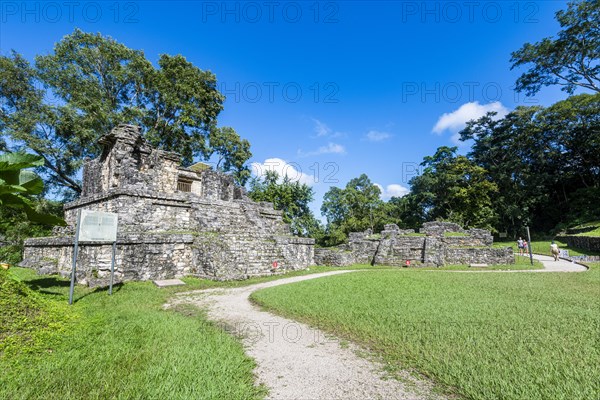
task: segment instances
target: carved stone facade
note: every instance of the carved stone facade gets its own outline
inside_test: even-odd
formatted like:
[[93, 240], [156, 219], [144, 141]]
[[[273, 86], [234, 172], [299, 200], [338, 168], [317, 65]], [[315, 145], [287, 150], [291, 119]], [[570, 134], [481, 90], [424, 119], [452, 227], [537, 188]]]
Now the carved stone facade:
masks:
[[335, 248], [315, 248], [315, 262], [320, 265], [345, 266], [357, 263], [376, 265], [405, 266], [408, 260], [411, 266], [438, 266], [460, 264], [514, 264], [514, 257], [512, 248], [492, 248], [493, 238], [489, 231], [479, 229], [463, 230], [458, 224], [439, 222], [430, 222], [423, 225], [420, 233], [416, 233], [412, 230], [401, 230], [394, 224], [386, 225], [384, 230], [380, 234], [374, 235], [369, 230], [361, 233], [350, 233], [348, 243]]
[[[179, 167], [179, 155], [150, 147], [141, 136], [138, 126], [120, 125], [100, 140], [104, 150], [99, 158], [86, 162], [83, 174], [83, 193], [79, 199], [65, 205], [66, 228], [57, 229], [54, 237], [28, 239], [25, 243], [23, 266], [35, 268], [42, 273], [58, 273], [66, 276], [70, 273], [73, 248], [73, 236], [78, 210], [84, 209], [119, 213], [119, 221], [116, 260], [116, 280], [143, 280], [195, 276], [219, 280], [230, 279], [241, 279], [273, 273], [275, 261], [278, 271], [303, 269], [314, 263], [314, 240], [291, 236], [288, 225], [282, 222], [282, 212], [273, 209], [272, 203], [257, 203], [248, 198], [244, 188], [236, 185], [231, 177], [200, 164], [187, 168]], [[111, 244], [80, 242], [77, 279], [80, 283], [101, 284], [105, 282], [109, 274], [111, 254]]]

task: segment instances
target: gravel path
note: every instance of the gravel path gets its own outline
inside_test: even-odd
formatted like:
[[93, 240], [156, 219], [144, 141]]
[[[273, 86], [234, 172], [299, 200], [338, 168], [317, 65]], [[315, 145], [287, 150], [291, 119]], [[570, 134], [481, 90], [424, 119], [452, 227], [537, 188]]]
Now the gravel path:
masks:
[[533, 254], [533, 258], [536, 260], [541, 261], [544, 266], [544, 270], [535, 270], [541, 272], [584, 272], [588, 269], [584, 266], [573, 262], [562, 259], [555, 261], [553, 257], [543, 255]]
[[183, 303], [190, 303], [207, 309], [209, 318], [222, 324], [232, 333], [242, 338], [247, 354], [258, 363], [255, 372], [258, 382], [267, 386], [269, 390], [268, 399], [342, 399], [346, 400], [389, 399], [431, 399], [442, 398], [431, 394], [431, 384], [415, 379], [407, 372], [400, 374], [401, 381], [387, 376], [379, 362], [360, 356], [361, 349], [308, 326], [261, 310], [249, 302], [249, 295], [259, 289], [327, 276], [351, 272], [342, 270], [280, 280], [232, 289], [215, 289], [183, 293], [175, 297], [168, 306]]
[[543, 269], [527, 270], [492, 270], [480, 269], [452, 271], [453, 270], [423, 270], [428, 272], [443, 273], [530, 273], [535, 272], [535, 273], [558, 272], [583, 272], [587, 271], [587, 267], [564, 259], [560, 259], [556, 262], [553, 257], [544, 255], [533, 254], [533, 259], [540, 261], [543, 265]]
[[[399, 374], [401, 381], [387, 376], [381, 363], [363, 356], [368, 354], [356, 345], [339, 340], [307, 325], [260, 310], [249, 301], [250, 294], [259, 289], [355, 271], [340, 270], [324, 273], [284, 279], [232, 289], [212, 289], [182, 293], [173, 298], [166, 307], [183, 303], [192, 304], [207, 309], [209, 319], [219, 322], [231, 333], [241, 338], [248, 354], [257, 362], [256, 372], [258, 383], [268, 386], [269, 392], [268, 399], [296, 400], [321, 399], [365, 400], [370, 399], [438, 399], [443, 398], [432, 393], [430, 383], [418, 380], [405, 371]], [[545, 269], [536, 270], [494, 271], [437, 271], [444, 272], [490, 273], [515, 272], [582, 272], [588, 270], [584, 266], [564, 260], [555, 261], [551, 256], [533, 255], [534, 259], [541, 261]]]

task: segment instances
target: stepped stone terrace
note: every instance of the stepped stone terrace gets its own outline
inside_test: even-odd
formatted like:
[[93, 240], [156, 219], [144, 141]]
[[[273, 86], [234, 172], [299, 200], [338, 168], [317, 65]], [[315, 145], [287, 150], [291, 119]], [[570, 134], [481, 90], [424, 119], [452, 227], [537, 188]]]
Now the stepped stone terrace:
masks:
[[[83, 173], [83, 192], [79, 199], [64, 206], [68, 227], [55, 229], [53, 237], [29, 239], [25, 241], [23, 266], [34, 268], [43, 274], [70, 275], [73, 250], [74, 232], [78, 210], [83, 209], [118, 213], [119, 221], [115, 270], [116, 280], [148, 280], [194, 276], [218, 280], [239, 279], [270, 274], [276, 271], [300, 270], [314, 264], [314, 239], [291, 236], [288, 225], [283, 222], [281, 211], [274, 210], [271, 203], [255, 202], [248, 198], [244, 188], [237, 185], [229, 175], [213, 170], [207, 165], [200, 163], [188, 168], [180, 167], [180, 155], [150, 147], [142, 137], [139, 126], [119, 125], [99, 140], [103, 148], [101, 156], [85, 163]], [[110, 273], [112, 247], [110, 243], [80, 242], [78, 260], [77, 281], [84, 284], [99, 285], [106, 282]]]
[[487, 264], [491, 265], [506, 264], [511, 264], [515, 262], [512, 248], [492, 248], [493, 238], [489, 231], [480, 229], [463, 230], [458, 224], [443, 222], [424, 223], [418, 234], [413, 230], [400, 230], [396, 224], [386, 225], [384, 230], [379, 234], [373, 235], [370, 230], [363, 232], [350, 233], [348, 243], [333, 248], [316, 248], [315, 253], [315, 262], [320, 265], [345, 266], [358, 263], [375, 265], [406, 266], [408, 261], [411, 267], [428, 266], [437, 266], [467, 264]]

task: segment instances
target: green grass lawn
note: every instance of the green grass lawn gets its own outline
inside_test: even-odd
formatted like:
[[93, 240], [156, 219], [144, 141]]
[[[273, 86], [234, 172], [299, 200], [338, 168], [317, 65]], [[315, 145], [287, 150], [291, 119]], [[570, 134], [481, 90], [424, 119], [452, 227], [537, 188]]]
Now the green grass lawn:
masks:
[[[553, 240], [535, 240], [530, 244], [533, 253], [551, 256], [550, 246]], [[561, 250], [568, 250], [570, 255], [574, 256], [589, 255], [600, 255], [600, 254], [577, 248], [569, 247], [567, 243], [558, 240], [554, 240]], [[518, 249], [515, 241], [495, 241], [492, 247], [502, 247], [511, 246], [516, 252]]]
[[[19, 284], [0, 275], [0, 307], [5, 310], [0, 318], [0, 367], [3, 372], [0, 378], [0, 398], [15, 399], [50, 399], [159, 398], [246, 399], [263, 398], [266, 389], [254, 385], [253, 361], [245, 356], [241, 344], [218, 326], [207, 321], [201, 311], [191, 306], [184, 306], [166, 311], [161, 308], [176, 292], [213, 287], [234, 287], [288, 277], [335, 270], [341, 268], [313, 267], [309, 270], [243, 281], [217, 282], [186, 277], [186, 287], [159, 289], [149, 282], [139, 282], [116, 285], [113, 296], [107, 296], [106, 288], [94, 289], [76, 286], [74, 306], [67, 306], [69, 281], [52, 276], [38, 276], [32, 270], [16, 268], [10, 270], [23, 281]], [[369, 270], [367, 274], [378, 281], [386, 276], [427, 276], [434, 282], [440, 279], [429, 273], [395, 268], [358, 265], [349, 268]], [[354, 295], [364, 294], [369, 302], [373, 293], [357, 288]], [[451, 266], [446, 269], [466, 269], [466, 266]], [[357, 339], [348, 329], [348, 337]]]
[[[150, 282], [134, 282], [116, 286], [112, 296], [108, 296], [106, 288], [94, 289], [76, 286], [74, 306], [67, 306], [69, 281], [52, 276], [39, 276], [29, 269], [11, 268], [10, 272], [21, 278], [22, 284], [7, 278], [5, 271], [0, 276], [0, 306], [2, 313], [0, 322], [0, 399], [97, 399], [116, 398], [157, 399], [248, 399], [263, 398], [265, 389], [254, 385], [254, 362], [244, 354], [240, 342], [206, 319], [198, 309], [184, 306], [166, 312], [161, 306], [176, 292], [213, 287], [233, 287], [288, 277], [335, 270], [327, 267], [314, 267], [307, 271], [299, 271], [284, 275], [256, 278], [244, 281], [216, 282], [186, 277], [187, 286], [159, 289]], [[373, 268], [369, 266], [355, 266], [359, 269]]]
[[573, 227], [573, 228], [578, 229], [576, 228], [596, 227], [596, 229], [590, 231], [577, 234], [577, 236], [600, 236], [600, 221], [593, 221], [591, 222], [590, 222]]
[[448, 265], [441, 267], [433, 267], [421, 268], [427, 270], [431, 270], [444, 271], [448, 270], [471, 271], [496, 271], [503, 270], [501, 271], [520, 270], [528, 270], [543, 269], [543, 264], [537, 260], [533, 260], [533, 265], [532, 265], [529, 257], [520, 256], [516, 255], [515, 258], [515, 263], [511, 264], [489, 265], [488, 267], [478, 268], [472, 268], [468, 266], [464, 265]]
[[469, 399], [599, 399], [600, 368], [600, 268], [595, 266], [586, 273], [508, 274], [471, 274], [437, 273], [415, 270], [365, 271], [265, 289], [254, 293], [252, 299], [270, 310], [313, 325], [342, 338], [360, 343], [383, 357], [390, 369], [409, 368], [434, 380], [442, 390]]
[[[28, 345], [31, 334], [27, 334], [12, 321], [3, 321], [2, 331], [9, 331], [0, 347], [0, 366], [3, 372], [0, 377], [0, 399], [96, 399], [119, 398], [154, 399], [186, 399], [193, 398], [214, 399], [231, 398], [248, 399], [261, 398], [265, 390], [254, 386], [253, 361], [244, 354], [241, 344], [198, 314], [192, 315], [162, 310], [161, 306], [174, 291], [170, 289], [159, 290], [151, 283], [131, 283], [115, 288], [113, 296], [108, 296], [105, 290], [77, 289], [75, 297], [77, 301], [73, 307], [67, 307], [69, 282], [55, 277], [37, 277], [30, 271], [14, 269], [24, 278], [25, 283], [35, 288], [46, 308], [38, 312], [51, 324], [60, 325], [60, 330], [44, 329], [46, 344], [37, 343], [32, 350]], [[40, 326], [33, 320], [34, 326], [27, 327], [35, 335]]]

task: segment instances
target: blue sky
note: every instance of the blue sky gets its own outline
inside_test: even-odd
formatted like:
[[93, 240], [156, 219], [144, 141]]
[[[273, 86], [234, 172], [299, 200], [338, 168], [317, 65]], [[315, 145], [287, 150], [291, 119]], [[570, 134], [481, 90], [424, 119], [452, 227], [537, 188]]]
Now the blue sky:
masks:
[[[566, 7], [566, 1], [461, 1], [433, 2], [411, 1], [289, 1], [228, 2], [214, 1], [164, 1], [118, 2], [114, 1], [40, 2], [3, 1], [0, 5], [0, 50], [4, 55], [13, 48], [32, 60], [33, 55], [50, 52], [55, 42], [75, 28], [109, 35], [132, 48], [143, 50], [153, 63], [162, 53], [183, 55], [197, 66], [216, 74], [220, 89], [228, 97], [218, 125], [232, 127], [252, 143], [253, 161], [256, 170], [277, 169], [313, 186], [317, 195], [313, 207], [318, 216], [322, 195], [332, 186], [343, 186], [351, 179], [365, 173], [384, 190], [383, 198], [406, 193], [409, 181], [424, 156], [431, 155], [439, 145], [456, 145], [456, 133], [466, 121], [490, 110], [506, 113], [519, 105], [548, 105], [567, 96], [555, 88], [544, 88], [535, 98], [526, 98], [512, 90], [515, 80], [521, 71], [510, 71], [510, 53], [526, 42], [535, 42], [560, 30], [553, 13]], [[468, 152], [468, 144], [461, 144], [461, 152]]]

